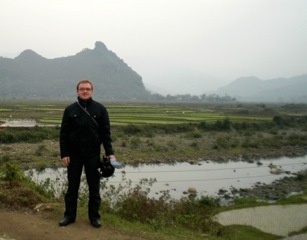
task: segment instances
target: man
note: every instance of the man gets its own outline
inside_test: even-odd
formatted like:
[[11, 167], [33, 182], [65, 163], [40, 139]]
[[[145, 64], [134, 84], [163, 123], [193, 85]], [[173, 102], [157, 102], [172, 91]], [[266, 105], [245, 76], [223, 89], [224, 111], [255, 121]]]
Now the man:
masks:
[[66, 108], [63, 115], [60, 133], [60, 145], [61, 159], [67, 168], [68, 188], [65, 197], [65, 210], [64, 217], [59, 223], [60, 226], [66, 226], [75, 222], [77, 211], [77, 202], [81, 176], [83, 168], [85, 169], [86, 178], [89, 189], [88, 216], [93, 227], [101, 227], [99, 210], [101, 201], [100, 192], [100, 177], [98, 169], [101, 151], [101, 143], [105, 151], [105, 155], [111, 160], [115, 161], [114, 153], [112, 148], [109, 117], [106, 108], [101, 104], [92, 99], [93, 89], [93, 84], [88, 80], [81, 80], [77, 85], [78, 101], [72, 104]]

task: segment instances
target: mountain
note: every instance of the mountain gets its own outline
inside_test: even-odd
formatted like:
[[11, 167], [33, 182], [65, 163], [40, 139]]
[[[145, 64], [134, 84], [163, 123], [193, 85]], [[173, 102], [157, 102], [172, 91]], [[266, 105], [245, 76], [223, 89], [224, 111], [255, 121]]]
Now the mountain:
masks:
[[145, 88], [141, 77], [113, 52], [107, 49], [104, 43], [96, 41], [94, 50], [89, 49], [85, 49], [73, 56], [49, 59], [43, 57], [31, 50], [25, 50], [17, 57], [13, 59], [0, 57], [0, 84], [1, 82], [0, 94], [1, 98], [70, 98], [76, 96], [76, 85], [79, 80], [84, 79], [88, 79], [92, 81], [94, 85], [94, 97], [98, 99], [131, 100], [129, 99], [146, 99], [150, 94]]
[[210, 92], [216, 90], [218, 87], [223, 86], [223, 79], [213, 75], [207, 73], [201, 69], [196, 69], [192, 67], [187, 66], [179, 62], [173, 59], [154, 56], [128, 56], [129, 64], [135, 68], [143, 77], [145, 86], [154, 92], [158, 92], [163, 95], [172, 94], [170, 95], [183, 94], [201, 95], [205, 92]]
[[228, 85], [217, 90], [216, 94], [223, 96], [224, 95], [228, 95], [234, 97], [236, 97], [238, 101], [259, 102], [307, 102], [307, 74], [290, 78], [280, 78], [268, 80], [262, 80], [256, 77], [242, 77], [234, 81]]

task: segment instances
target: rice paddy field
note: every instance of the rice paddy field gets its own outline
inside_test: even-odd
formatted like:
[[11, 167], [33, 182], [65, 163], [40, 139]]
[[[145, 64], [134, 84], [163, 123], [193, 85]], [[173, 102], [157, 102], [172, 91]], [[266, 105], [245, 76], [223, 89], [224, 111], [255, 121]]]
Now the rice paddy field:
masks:
[[[306, 105], [272, 104], [246, 104], [238, 103], [230, 104], [182, 103], [143, 103], [129, 102], [125, 103], [113, 102], [101, 102], [107, 107], [112, 125], [143, 124], [173, 124], [196, 123], [204, 122], [209, 123], [215, 122], [219, 120], [227, 118], [233, 122], [248, 122], [271, 121], [275, 115], [296, 115], [307, 114]], [[40, 123], [59, 125], [65, 108], [74, 101], [44, 100], [27, 100], [23, 101], [19, 100], [10, 101], [4, 100], [0, 101], [0, 121], [6, 119], [32, 119]]]
[[[112, 127], [112, 137], [117, 158], [126, 165], [137, 166], [141, 164], [156, 165], [163, 163], [173, 165], [180, 162], [187, 163], [197, 167], [199, 162], [225, 162], [242, 160], [249, 162], [260, 159], [270, 159], [288, 155], [292, 160], [296, 156], [305, 156], [307, 143], [307, 104], [259, 104], [237, 103], [228, 104], [222, 103], [184, 103], [180, 102], [172, 103], [161, 102], [153, 103], [129, 102], [101, 102], [108, 110]], [[59, 154], [59, 128], [65, 107], [74, 101], [52, 100], [0, 100], [0, 123], [10, 120], [17, 121], [28, 120], [41, 125], [49, 125], [55, 127], [39, 128], [14, 128], [1, 126], [0, 131], [0, 164], [10, 163], [25, 169], [35, 169], [42, 171], [47, 168], [53, 168], [62, 167]], [[224, 236], [234, 236], [233, 239], [252, 239], [250, 235], [255, 235], [254, 239], [280, 239], [276, 236], [268, 238], [268, 234], [245, 227], [235, 228], [232, 224], [229, 228], [224, 226]], [[213, 232], [217, 230], [216, 225], [211, 224], [207, 217], [200, 211], [201, 218], [193, 212], [187, 214], [183, 212], [175, 219], [182, 219], [186, 227], [186, 222], [202, 224], [198, 219], [205, 219], [203, 226]], [[15, 196], [5, 198], [16, 202], [16, 190], [8, 189], [4, 196], [9, 193]], [[224, 129], [222, 124], [219, 128], [217, 122], [230, 123], [231, 128]], [[159, 213], [156, 222], [164, 222]], [[25, 196], [22, 190], [20, 201], [24, 202]], [[196, 209], [182, 205], [179, 209]], [[27, 201], [33, 204], [33, 200], [29, 197]], [[135, 216], [135, 211], [132, 207], [130, 211]], [[250, 204], [251, 198], [248, 198], [248, 202], [242, 204]], [[206, 127], [217, 125], [215, 129]], [[205, 236], [199, 234], [194, 239]], [[179, 237], [177, 224], [175, 230]], [[158, 205], [152, 205], [160, 211]], [[183, 230], [179, 230], [181, 239]], [[160, 206], [166, 206], [163, 201]], [[192, 200], [189, 205], [196, 202]], [[140, 204], [144, 206], [151, 206], [146, 204]], [[133, 229], [137, 229], [134, 224]]]
[[[231, 104], [219, 103], [169, 103], [161, 102], [157, 103], [125, 102], [102, 102], [108, 110], [110, 118], [112, 131], [112, 138], [117, 157], [127, 164], [151, 163], [164, 162], [190, 161], [234, 159], [252, 159], [262, 157], [277, 157], [287, 155], [300, 156], [306, 153], [307, 109], [305, 104], [251, 104], [235, 103]], [[50, 153], [49, 159], [54, 165], [58, 164], [58, 142], [59, 128], [65, 107], [74, 101], [46, 100], [22, 100], [7, 101], [1, 100], [0, 105], [0, 124], [3, 130], [1, 143], [9, 143], [13, 146], [3, 145], [5, 149], [18, 149], [18, 156], [13, 156], [11, 152], [5, 150], [0, 158], [13, 159], [25, 158], [25, 149], [32, 149], [29, 154], [29, 162], [33, 162], [33, 156], [37, 156], [39, 164], [41, 157], [41, 148], [49, 150], [44, 153]], [[24, 130], [17, 127], [30, 127], [23, 124], [23, 122], [31, 122], [32, 126], [47, 126], [51, 128], [33, 129], [31, 137], [29, 129]], [[43, 140], [48, 142], [34, 143], [41, 134], [46, 135]], [[36, 131], [46, 131], [43, 133], [33, 133]]]

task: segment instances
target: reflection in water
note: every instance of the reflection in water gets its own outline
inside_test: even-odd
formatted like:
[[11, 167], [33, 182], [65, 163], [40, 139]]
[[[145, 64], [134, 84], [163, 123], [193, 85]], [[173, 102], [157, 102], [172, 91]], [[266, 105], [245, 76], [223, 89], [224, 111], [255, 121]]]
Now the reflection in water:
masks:
[[[126, 165], [124, 169], [116, 170], [114, 177], [109, 179], [108, 184], [119, 185], [122, 181], [122, 172], [124, 172], [126, 179], [130, 179], [134, 185], [140, 182], [139, 180], [145, 178], [156, 178], [157, 182], [151, 188], [150, 196], [160, 196], [160, 190], [169, 190], [172, 197], [177, 198], [184, 196], [183, 192], [188, 192], [188, 189], [196, 189], [198, 195], [204, 195], [217, 196], [220, 189], [228, 190], [232, 187], [237, 188], [250, 188], [258, 182], [268, 184], [275, 180], [280, 179], [286, 176], [292, 176], [292, 174], [302, 170], [307, 169], [307, 156], [303, 157], [289, 158], [285, 157], [277, 159], [266, 160], [262, 160], [252, 163], [244, 162], [240, 161], [236, 162], [230, 161], [226, 163], [206, 162], [201, 162], [195, 166], [188, 163], [179, 163], [172, 165], [167, 164], [151, 165], [140, 165], [137, 167]], [[34, 174], [32, 179], [39, 182], [49, 177], [53, 180], [60, 177], [56, 171], [63, 171], [62, 177], [66, 180], [65, 169], [56, 170], [52, 169], [46, 169], [46, 171], [40, 174]], [[278, 169], [283, 170], [281, 174], [272, 174], [272, 165]]]
[[25, 127], [46, 126], [57, 126], [56, 124], [52, 124], [40, 123], [36, 122], [36, 120], [30, 119], [0, 119], [0, 122], [3, 122], [2, 124], [0, 123], [0, 127]]
[[33, 127], [37, 125], [37, 122], [34, 120], [28, 119], [30, 120], [26, 119], [19, 119], [15, 120], [17, 119], [11, 120], [12, 119], [6, 120], [8, 119], [2, 120], [2, 119], [0, 120], [4, 122], [5, 123], [1, 124], [1, 127]]

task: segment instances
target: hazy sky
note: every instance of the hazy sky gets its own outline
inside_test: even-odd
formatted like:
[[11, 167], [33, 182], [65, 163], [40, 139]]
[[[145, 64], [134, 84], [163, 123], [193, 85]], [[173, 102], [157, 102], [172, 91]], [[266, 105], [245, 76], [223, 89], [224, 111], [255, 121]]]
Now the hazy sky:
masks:
[[307, 73], [307, 0], [49, 0], [0, 0], [0, 56], [13, 58], [19, 55], [24, 49], [31, 49], [46, 58], [54, 58], [74, 55], [85, 48], [93, 49], [96, 41], [104, 42], [108, 49], [114, 52], [131, 67], [142, 76], [144, 83], [173, 93], [190, 92], [195, 94], [226, 85], [235, 79], [242, 76], [257, 76], [262, 79], [270, 79], [280, 77], [290, 77]]

